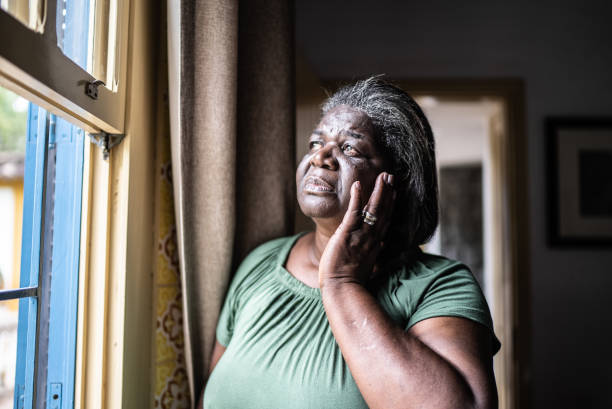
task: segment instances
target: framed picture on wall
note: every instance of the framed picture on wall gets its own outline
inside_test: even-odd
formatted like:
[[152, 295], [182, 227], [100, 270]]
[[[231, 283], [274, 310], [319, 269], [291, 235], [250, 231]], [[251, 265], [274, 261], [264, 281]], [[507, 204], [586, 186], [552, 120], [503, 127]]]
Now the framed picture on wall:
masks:
[[548, 150], [549, 222], [549, 236], [551, 244], [564, 245], [612, 245], [612, 118], [550, 117], [546, 122]]

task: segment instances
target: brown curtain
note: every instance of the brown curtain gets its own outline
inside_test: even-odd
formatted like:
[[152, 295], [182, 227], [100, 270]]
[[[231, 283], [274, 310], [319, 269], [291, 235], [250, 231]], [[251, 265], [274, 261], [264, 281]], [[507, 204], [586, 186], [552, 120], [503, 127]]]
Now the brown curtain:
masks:
[[209, 360], [215, 338], [216, 323], [233, 268], [248, 251], [264, 241], [291, 233], [293, 224], [294, 182], [294, 125], [293, 10], [291, 2], [280, 0], [183, 0], [168, 3], [169, 83], [173, 180], [183, 297], [186, 361], [193, 401], [197, 401], [208, 372]]

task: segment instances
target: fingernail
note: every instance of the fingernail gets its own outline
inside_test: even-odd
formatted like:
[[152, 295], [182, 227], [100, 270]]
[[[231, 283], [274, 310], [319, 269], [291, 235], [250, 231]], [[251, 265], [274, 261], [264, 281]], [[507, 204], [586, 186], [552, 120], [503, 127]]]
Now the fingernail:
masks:
[[361, 189], [361, 185], [359, 181], [357, 181], [353, 184], [355, 185], [355, 189], [359, 190]]
[[388, 181], [389, 185], [393, 186], [394, 182], [394, 175], [390, 174], [388, 176]]

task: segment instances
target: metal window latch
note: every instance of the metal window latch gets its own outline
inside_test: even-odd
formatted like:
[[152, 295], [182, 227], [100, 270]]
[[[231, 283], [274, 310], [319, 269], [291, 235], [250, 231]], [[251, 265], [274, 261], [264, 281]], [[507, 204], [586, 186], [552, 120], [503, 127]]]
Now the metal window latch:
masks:
[[123, 134], [109, 134], [102, 131], [101, 133], [93, 134], [89, 134], [91, 142], [102, 148], [103, 152], [103, 159], [108, 160], [110, 154], [110, 150], [115, 146], [116, 146], [124, 139], [125, 135]]
[[104, 81], [98, 80], [94, 80], [96, 81], [91, 81], [86, 83], [85, 86], [85, 94], [96, 101], [98, 98], [98, 87], [101, 85], [105, 85]]

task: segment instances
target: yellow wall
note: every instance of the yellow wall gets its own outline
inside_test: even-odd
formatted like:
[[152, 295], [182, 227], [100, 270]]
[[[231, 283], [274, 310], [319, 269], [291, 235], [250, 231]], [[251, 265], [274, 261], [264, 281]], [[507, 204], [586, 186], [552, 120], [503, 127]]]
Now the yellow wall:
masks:
[[167, 116], [162, 115], [158, 122], [156, 173], [155, 248], [153, 301], [155, 310], [156, 323], [153, 330], [155, 339], [153, 365], [153, 408], [189, 408], [190, 397], [184, 355], [182, 297], [174, 209], [171, 174], [170, 139]]
[[[153, 337], [155, 341], [153, 346], [152, 395], [152, 408], [190, 408], [190, 393], [185, 363], [181, 280], [179, 267], [171, 167], [169, 113], [167, 99], [158, 98], [156, 131], [155, 188], [155, 228], [153, 262], [153, 296], [154, 314]], [[167, 94], [167, 69], [166, 46], [160, 48], [158, 79], [159, 94]], [[165, 38], [166, 14], [162, 12], [161, 35]]]
[[[13, 216], [15, 221], [13, 231], [13, 266], [12, 273], [9, 280], [4, 284], [8, 288], [18, 288], [20, 283], [20, 270], [21, 248], [22, 226], [23, 202], [23, 179], [16, 179], [14, 180], [0, 180], [0, 187], [8, 187], [13, 191], [14, 203], [14, 214]], [[12, 300], [5, 303], [13, 310], [18, 310], [18, 300]]]

